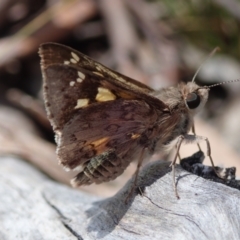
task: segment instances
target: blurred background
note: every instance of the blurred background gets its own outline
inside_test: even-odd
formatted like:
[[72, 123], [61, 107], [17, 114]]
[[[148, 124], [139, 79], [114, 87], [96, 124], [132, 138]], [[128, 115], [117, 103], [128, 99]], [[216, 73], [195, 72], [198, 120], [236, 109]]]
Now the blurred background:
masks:
[[[221, 50], [205, 63], [198, 75], [196, 81], [200, 85], [208, 85], [240, 78], [240, 34], [240, 2], [236, 0], [148, 0], [64, 0], [1, 0], [0, 5], [0, 155], [13, 154], [31, 163], [56, 181], [68, 184], [72, 174], [64, 172], [56, 157], [55, 150], [54, 136], [45, 114], [42, 93], [42, 79], [39, 62], [38, 49], [40, 44], [46, 42], [57, 42], [67, 45], [80, 51], [109, 67], [146, 84], [155, 89], [175, 85], [182, 81], [186, 82], [191, 80], [198, 67], [202, 64], [211, 51], [218, 46]], [[212, 155], [216, 165], [220, 164], [226, 167], [235, 166], [240, 169], [240, 83], [232, 83], [211, 88], [209, 100], [204, 110], [196, 119], [196, 131], [198, 135], [209, 137], [212, 148]], [[110, 183], [87, 187], [81, 189], [105, 196], [111, 195], [125, 183], [136, 169], [135, 162], [118, 179]], [[196, 146], [187, 145], [181, 151], [181, 156], [187, 156], [198, 150]], [[205, 147], [203, 142], [203, 151]]]

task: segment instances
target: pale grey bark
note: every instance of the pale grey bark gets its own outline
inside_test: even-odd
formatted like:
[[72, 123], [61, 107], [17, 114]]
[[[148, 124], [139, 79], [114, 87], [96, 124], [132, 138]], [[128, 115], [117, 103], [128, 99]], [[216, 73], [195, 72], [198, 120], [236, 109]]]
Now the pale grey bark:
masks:
[[0, 236], [0, 240], [25, 239], [48, 239], [105, 239], [187, 239], [240, 239], [240, 191], [224, 185], [210, 181], [189, 173], [178, 167], [176, 176], [180, 176], [177, 183], [180, 199], [176, 199], [172, 185], [172, 175], [167, 162], [156, 162], [149, 165], [142, 171], [139, 180], [141, 186], [145, 185], [144, 197], [136, 193], [126, 205], [124, 200], [128, 194], [129, 184], [124, 187], [120, 192], [111, 198], [103, 199], [86, 194], [52, 181], [36, 169], [25, 162], [11, 157], [0, 157]]

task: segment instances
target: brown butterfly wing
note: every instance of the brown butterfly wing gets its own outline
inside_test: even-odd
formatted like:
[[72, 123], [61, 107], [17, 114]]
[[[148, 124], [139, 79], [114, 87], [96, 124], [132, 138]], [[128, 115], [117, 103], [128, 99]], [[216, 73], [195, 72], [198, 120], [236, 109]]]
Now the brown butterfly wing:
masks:
[[153, 139], [153, 136], [147, 136], [150, 128], [154, 125], [159, 117], [166, 115], [167, 106], [158, 99], [151, 96], [152, 89], [132, 79], [113, 71], [98, 63], [86, 56], [70, 48], [57, 44], [50, 43], [40, 46], [41, 65], [44, 79], [44, 93], [45, 103], [49, 118], [56, 134], [56, 141], [58, 146], [57, 153], [61, 162], [66, 168], [75, 169], [83, 165], [84, 169], [83, 173], [78, 174], [76, 180], [78, 184], [89, 184], [93, 182], [97, 183], [113, 179], [122, 173], [129, 163], [131, 161], [137, 158], [141, 149], [147, 147]]
[[133, 79], [123, 75], [110, 69], [87, 56], [67, 46], [55, 43], [45, 43], [41, 45], [39, 52], [41, 57], [42, 63], [42, 67], [59, 64], [69, 66], [86, 70], [92, 73], [93, 76], [102, 76], [112, 83], [122, 87], [129, 91], [130, 89], [132, 93], [137, 92], [141, 92], [148, 93], [154, 91], [151, 88]]
[[97, 183], [113, 179], [122, 173], [131, 161], [138, 158], [141, 149], [145, 148], [150, 144], [152, 139], [148, 139], [149, 131], [156, 122], [159, 117], [153, 109], [142, 101], [118, 99], [116, 100], [103, 103], [97, 103], [79, 111], [63, 128], [61, 139], [58, 145], [58, 154], [63, 165], [71, 169], [78, 168], [80, 164], [85, 167], [84, 172], [89, 177], [84, 180], [90, 180]]

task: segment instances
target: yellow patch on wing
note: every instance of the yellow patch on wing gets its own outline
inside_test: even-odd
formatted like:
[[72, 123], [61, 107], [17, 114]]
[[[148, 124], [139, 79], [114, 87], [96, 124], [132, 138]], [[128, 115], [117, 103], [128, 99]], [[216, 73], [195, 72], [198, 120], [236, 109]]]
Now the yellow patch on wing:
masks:
[[110, 137], [106, 137], [99, 139], [93, 142], [90, 143], [94, 145], [94, 147], [97, 147], [104, 143], [108, 142], [109, 138]]
[[96, 100], [100, 102], [108, 101], [113, 100], [117, 99], [116, 98], [116, 96], [108, 89], [101, 87], [98, 88], [98, 93], [96, 97]]
[[131, 139], [136, 139], [140, 137], [142, 135], [138, 134], [133, 134], [132, 132], [131, 137]]
[[90, 99], [78, 99], [77, 102], [77, 104], [74, 108], [76, 109], [88, 106], [89, 100]]
[[99, 154], [100, 154], [104, 152], [105, 150], [106, 152], [108, 141], [109, 143], [110, 137], [104, 137], [102, 138], [101, 138], [97, 140], [93, 141], [95, 142], [90, 142], [90, 144], [94, 146], [94, 148], [98, 155]]
[[102, 152], [106, 151], [107, 147], [107, 143], [109, 142], [110, 137], [105, 137], [101, 138], [92, 142], [91, 141], [86, 143], [86, 145], [90, 144], [97, 153], [97, 154], [101, 154]]

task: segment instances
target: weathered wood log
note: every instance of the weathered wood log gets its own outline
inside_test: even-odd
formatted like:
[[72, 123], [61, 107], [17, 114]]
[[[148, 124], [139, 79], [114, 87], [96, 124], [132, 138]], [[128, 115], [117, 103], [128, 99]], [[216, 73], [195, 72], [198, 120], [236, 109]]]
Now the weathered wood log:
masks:
[[0, 239], [8, 240], [13, 239], [85, 239], [188, 239], [240, 239], [240, 194], [239, 190], [231, 188], [222, 184], [203, 179], [184, 170], [179, 165], [176, 170], [177, 184], [180, 199], [176, 198], [173, 190], [172, 175], [169, 163], [160, 161], [149, 164], [141, 171], [138, 183], [144, 191], [143, 196], [136, 191], [126, 205], [125, 200], [132, 185], [132, 180], [113, 197], [105, 199], [92, 196], [53, 181], [29, 164], [16, 158], [4, 156], [0, 158]]

